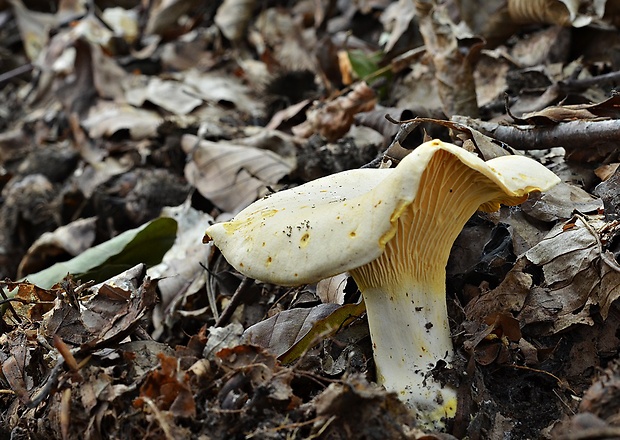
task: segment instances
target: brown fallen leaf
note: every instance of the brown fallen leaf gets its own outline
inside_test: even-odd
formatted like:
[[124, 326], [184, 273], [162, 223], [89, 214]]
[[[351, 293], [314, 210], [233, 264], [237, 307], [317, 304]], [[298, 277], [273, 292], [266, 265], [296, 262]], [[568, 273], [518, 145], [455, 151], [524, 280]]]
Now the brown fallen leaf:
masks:
[[149, 399], [156, 404], [158, 409], [164, 411], [168, 411], [176, 417], [183, 417], [185, 418], [194, 417], [196, 413], [196, 404], [194, 400], [193, 393], [188, 384], [186, 375], [181, 371], [178, 370], [178, 363], [176, 357], [170, 356], [160, 353], [158, 357], [160, 361], [160, 368], [148, 374], [146, 380], [140, 388], [140, 396], [134, 400], [133, 406], [137, 408], [143, 408]]
[[191, 157], [185, 168], [185, 175], [188, 181], [199, 190], [203, 196], [209, 199], [221, 209], [227, 212], [236, 213], [266, 193], [268, 186], [274, 185], [283, 177], [292, 171], [294, 167], [294, 158], [281, 156], [269, 150], [243, 146], [238, 143], [221, 141], [215, 142], [200, 139], [193, 135], [187, 134], [182, 137], [182, 147]]
[[292, 128], [294, 134], [301, 137], [307, 138], [316, 133], [318, 133], [324, 137], [330, 142], [336, 141], [346, 134], [349, 130], [354, 121], [354, 117], [357, 113], [369, 111], [373, 109], [377, 101], [375, 94], [371, 88], [364, 82], [360, 82], [352, 88], [354, 89], [346, 95], [341, 96], [323, 105], [319, 104], [307, 112], [307, 121]]

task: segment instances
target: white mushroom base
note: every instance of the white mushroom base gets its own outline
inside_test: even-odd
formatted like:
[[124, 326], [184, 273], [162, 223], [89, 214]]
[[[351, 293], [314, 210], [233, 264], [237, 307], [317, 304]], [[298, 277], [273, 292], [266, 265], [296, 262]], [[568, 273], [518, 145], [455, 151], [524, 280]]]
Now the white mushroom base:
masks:
[[389, 391], [396, 392], [401, 400], [416, 412], [421, 429], [444, 429], [446, 419], [454, 418], [457, 408], [457, 391], [448, 385], [442, 385], [432, 377], [431, 372], [440, 360], [450, 364], [453, 354], [453, 349], [448, 322], [444, 292], [434, 292], [419, 285], [415, 286], [415, 291], [406, 289], [403, 284], [398, 292], [393, 289], [367, 287], [363, 292], [366, 304], [377, 374], [377, 381]]

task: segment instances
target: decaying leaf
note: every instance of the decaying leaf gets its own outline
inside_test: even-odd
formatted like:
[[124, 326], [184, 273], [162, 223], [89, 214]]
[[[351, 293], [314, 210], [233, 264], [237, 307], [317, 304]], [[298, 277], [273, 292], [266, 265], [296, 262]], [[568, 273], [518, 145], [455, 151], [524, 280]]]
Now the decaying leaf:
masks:
[[111, 102], [101, 101], [90, 109], [88, 116], [81, 123], [91, 138], [110, 138], [116, 133], [125, 131], [128, 132], [131, 139], [139, 140], [151, 137], [155, 135], [158, 127], [162, 122], [162, 118], [153, 111], [138, 108], [125, 104], [119, 104]]
[[354, 116], [358, 113], [372, 110], [376, 103], [376, 97], [373, 91], [363, 82], [357, 84], [349, 94], [339, 97], [334, 100], [327, 103], [322, 106], [320, 105], [312, 109], [307, 112], [307, 120], [303, 123], [293, 128], [293, 133], [302, 137], [309, 137], [313, 134], [318, 133], [325, 137], [329, 141], [334, 141], [342, 137], [350, 128], [354, 121]]
[[187, 418], [195, 416], [196, 412], [196, 405], [193, 396], [192, 391], [189, 386], [186, 375], [178, 371], [178, 366], [177, 359], [173, 356], [168, 356], [159, 352], [158, 357], [160, 361], [160, 368], [149, 373], [146, 380], [142, 385], [140, 389], [140, 396], [133, 403], [136, 408], [140, 408], [147, 405], [147, 399], [155, 403], [158, 409], [165, 411], [169, 411], [175, 416]]
[[[176, 207], [170, 207], [163, 210], [162, 215], [172, 218], [177, 222], [178, 228], [175, 241], [171, 248], [163, 255], [162, 262], [148, 269], [148, 273], [151, 278], [161, 280], [157, 283], [161, 294], [161, 302], [157, 306], [169, 311], [183, 299], [195, 294], [204, 286], [206, 277], [204, 268], [200, 264], [206, 264], [212, 251], [211, 247], [203, 244], [201, 240], [204, 233], [205, 225], [214, 220], [212, 217], [193, 208], [187, 203]], [[154, 323], [157, 328], [158, 323]]]
[[435, 439], [432, 435], [426, 436], [421, 432], [414, 428], [415, 423], [413, 415], [397, 398], [395, 394], [386, 394], [385, 390], [369, 383], [361, 377], [352, 376], [342, 383], [332, 384], [314, 399], [318, 416], [314, 428], [314, 432], [324, 432], [331, 438], [343, 439], [353, 436], [366, 438], [377, 438], [379, 434], [371, 434], [376, 430], [385, 438], [394, 438]]
[[[577, 216], [565, 223], [561, 223], [554, 227], [543, 240], [522, 255], [503, 281], [498, 287], [483, 294], [467, 306], [467, 312], [470, 319], [475, 316], [481, 319], [495, 311], [510, 313], [517, 316], [522, 325], [537, 324], [544, 324], [546, 334], [554, 334], [577, 324], [593, 325], [593, 306], [597, 304], [604, 320], [608, 315], [612, 304], [620, 295], [620, 267], [611, 253], [604, 249], [599, 235], [606, 224], [601, 215], [588, 216]], [[541, 281], [537, 283], [532, 276], [530, 264], [534, 264], [541, 272]]]
[[252, 17], [255, 0], [224, 0], [217, 10], [214, 20], [216, 24], [224, 36], [233, 42], [238, 42], [245, 35], [246, 29]]
[[347, 274], [341, 274], [319, 281], [316, 287], [316, 292], [323, 303], [327, 303], [344, 304], [345, 294], [345, 289], [347, 284], [348, 276]]
[[285, 369], [277, 364], [277, 359], [273, 355], [259, 347], [248, 345], [239, 345], [235, 347], [222, 349], [217, 354], [217, 359], [219, 366], [232, 373], [230, 378], [220, 390], [218, 396], [221, 406], [225, 409], [239, 409], [244, 406], [259, 409], [264, 406], [287, 407], [294, 407], [300, 404], [299, 398], [292, 393], [291, 382], [293, 376], [290, 370]]
[[458, 27], [451, 19], [446, 6], [436, 2], [417, 1], [416, 6], [420, 23], [420, 31], [424, 39], [427, 51], [432, 58], [434, 67], [438, 93], [441, 98], [444, 113], [449, 116], [457, 114], [466, 116], [477, 117], [479, 110], [477, 99], [473, 71], [475, 58], [482, 47], [482, 43], [470, 35], [466, 35], [463, 27]]
[[[86, 292], [89, 296], [80, 299], [75, 292], [70, 291], [58, 298], [53, 309], [44, 317], [43, 326], [47, 335], [58, 335], [66, 342], [93, 349], [98, 346], [108, 344], [112, 341], [120, 341], [132, 331], [146, 312], [154, 306], [156, 298], [155, 293], [156, 284], [145, 278], [145, 265], [138, 265], [101, 284], [94, 286]], [[76, 303], [80, 304], [79, 310]], [[69, 286], [69, 282], [64, 285]]]
[[245, 331], [243, 336], [248, 342], [262, 346], [277, 354], [283, 363], [289, 363], [297, 358], [322, 339], [340, 329], [361, 316], [365, 309], [363, 303], [350, 305], [324, 304], [308, 309], [292, 309], [281, 312], [266, 320], [260, 322], [250, 327]]
[[203, 196], [209, 199], [223, 210], [234, 213], [242, 209], [258, 198], [265, 194], [268, 186], [274, 185], [294, 168], [294, 159], [286, 158], [268, 150], [242, 146], [237, 143], [225, 142], [214, 142], [200, 139], [192, 135], [184, 135], [182, 139], [182, 145], [185, 151], [193, 158], [186, 166], [185, 171], [186, 178], [198, 189]]
[[584, 1], [576, 0], [508, 0], [508, 9], [513, 20], [518, 23], [544, 23], [578, 27], [586, 26], [594, 21], [599, 21], [605, 16], [605, 10], [606, 0], [601, 1], [593, 0]]

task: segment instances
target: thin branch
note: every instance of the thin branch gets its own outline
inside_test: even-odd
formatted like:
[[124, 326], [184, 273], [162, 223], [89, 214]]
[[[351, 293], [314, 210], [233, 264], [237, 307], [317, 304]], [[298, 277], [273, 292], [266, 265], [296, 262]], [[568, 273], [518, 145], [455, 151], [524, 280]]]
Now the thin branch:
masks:
[[229, 303], [222, 313], [219, 318], [215, 324], [215, 327], [222, 327], [228, 324], [230, 319], [237, 308], [241, 303], [244, 296], [247, 290], [252, 284], [254, 281], [252, 278], [244, 277], [234, 293]]
[[0, 87], [4, 87], [5, 84], [10, 82], [13, 78], [29, 72], [34, 69], [32, 64], [26, 64], [4, 73], [0, 74]]
[[555, 147], [562, 147], [569, 149], [591, 148], [603, 144], [607, 145], [618, 144], [620, 140], [620, 119], [606, 120], [580, 120], [560, 123], [553, 125], [509, 125], [490, 122], [459, 116], [453, 116], [452, 121], [477, 130], [488, 136], [508, 144], [512, 147], [519, 150], [530, 150], [547, 149]]

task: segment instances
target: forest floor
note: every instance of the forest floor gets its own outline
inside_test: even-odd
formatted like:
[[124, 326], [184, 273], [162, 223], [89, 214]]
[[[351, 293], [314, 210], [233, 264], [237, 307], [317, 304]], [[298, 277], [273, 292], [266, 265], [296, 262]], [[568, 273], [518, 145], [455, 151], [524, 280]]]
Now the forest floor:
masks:
[[[620, 203], [620, 98], [614, 88], [620, 83], [620, 9], [614, 1], [267, 0], [60, 1], [0, 0], [0, 271], [2, 302], [0, 325], [0, 439], [453, 439], [620, 439]], [[377, 384], [372, 344], [356, 284], [346, 273], [304, 286], [286, 287], [254, 280], [237, 272], [204, 234], [210, 224], [227, 220], [262, 196], [350, 169], [391, 165], [430, 138], [453, 143], [487, 160], [512, 153], [538, 160], [563, 181], [517, 206], [473, 215], [455, 241], [447, 267], [447, 303], [456, 358], [440, 373], [458, 393], [457, 413], [441, 433], [422, 429], [413, 410]]]

